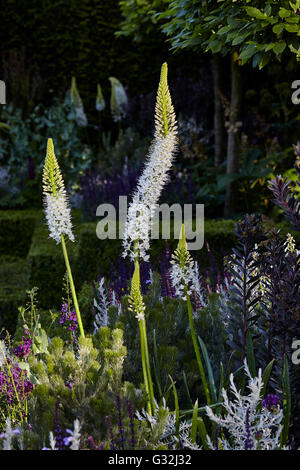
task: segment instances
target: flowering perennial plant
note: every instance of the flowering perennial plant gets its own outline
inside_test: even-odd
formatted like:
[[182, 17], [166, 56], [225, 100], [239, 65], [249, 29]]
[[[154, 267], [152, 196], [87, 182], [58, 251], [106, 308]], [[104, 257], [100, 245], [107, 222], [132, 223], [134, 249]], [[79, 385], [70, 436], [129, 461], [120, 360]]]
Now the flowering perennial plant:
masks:
[[61, 242], [64, 257], [67, 270], [68, 279], [70, 284], [76, 314], [81, 336], [84, 337], [84, 332], [78, 303], [66, 246], [64, 236], [64, 234], [68, 235], [69, 239], [74, 241], [74, 236], [72, 232], [71, 216], [65, 191], [64, 183], [62, 177], [58, 163], [54, 152], [54, 148], [52, 139], [48, 139], [46, 157], [43, 174], [43, 190], [45, 198], [45, 211], [51, 237], [55, 239], [57, 243]]
[[95, 106], [97, 111], [100, 112], [104, 110], [106, 104], [103, 95], [101, 86], [98, 82], [97, 87], [97, 91], [96, 102]]
[[47, 151], [43, 174], [43, 188], [45, 213], [48, 226], [49, 227], [50, 237], [54, 239], [58, 245], [61, 241], [61, 235], [66, 234], [71, 241], [74, 241], [74, 236], [72, 230], [71, 213], [66, 193], [63, 179], [61, 173], [54, 151], [54, 147], [52, 139], [48, 139], [47, 146]]
[[[218, 437], [217, 442], [218, 448], [224, 450], [274, 450], [280, 448], [280, 436], [282, 429], [282, 425], [283, 413], [279, 406], [279, 402], [278, 397], [269, 395], [263, 400], [261, 398], [263, 387], [262, 372], [259, 368], [258, 377], [252, 378], [246, 360], [243, 365], [248, 378], [248, 383], [249, 395], [242, 396], [237, 389], [233, 378], [233, 374], [230, 375], [230, 389], [235, 400], [231, 402], [225, 389], [222, 390], [223, 400], [224, 416], [216, 415], [210, 407], [206, 407], [207, 416], [230, 435], [228, 438]], [[208, 445], [212, 450], [216, 447], [207, 436]]]
[[111, 98], [110, 102], [112, 117], [115, 122], [120, 122], [126, 115], [126, 107], [128, 103], [128, 100], [126, 92], [122, 84], [117, 78], [113, 77], [109, 77], [111, 85]]
[[167, 64], [163, 64], [157, 96], [155, 112], [155, 131], [154, 140], [150, 149], [148, 159], [143, 172], [138, 181], [136, 190], [133, 196], [133, 199], [128, 209], [127, 222], [125, 228], [123, 244], [124, 249], [123, 256], [129, 255], [133, 261], [139, 257], [147, 261], [150, 259], [147, 253], [150, 243], [151, 218], [153, 217], [161, 192], [168, 178], [168, 172], [171, 168], [177, 141], [177, 130], [175, 116], [167, 81]]
[[75, 77], [72, 77], [71, 88], [70, 92], [71, 100], [74, 106], [76, 118], [77, 125], [81, 127], [86, 127], [88, 123], [86, 115], [84, 110], [83, 103], [77, 88], [76, 79]]
[[[20, 367], [21, 363], [18, 362], [20, 358], [25, 358], [24, 353], [28, 354], [28, 343], [24, 349], [17, 349], [17, 355], [11, 355], [8, 351], [3, 342], [1, 340], [0, 345], [1, 362], [0, 363], [0, 393], [1, 413], [4, 417], [8, 415], [14, 423], [16, 419], [22, 422], [27, 419], [27, 398], [32, 391], [34, 386], [32, 382], [28, 379], [26, 370]], [[0, 416], [0, 428], [2, 419]]]

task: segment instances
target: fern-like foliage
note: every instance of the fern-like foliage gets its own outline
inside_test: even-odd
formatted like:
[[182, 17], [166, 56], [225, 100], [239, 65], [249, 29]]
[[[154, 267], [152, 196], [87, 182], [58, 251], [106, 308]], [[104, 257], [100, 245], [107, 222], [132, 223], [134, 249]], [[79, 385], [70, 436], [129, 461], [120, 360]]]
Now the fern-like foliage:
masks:
[[167, 62], [162, 65], [161, 71], [160, 80], [158, 89], [155, 110], [155, 139], [160, 139], [165, 136], [170, 132], [175, 132], [177, 128], [175, 114], [168, 85], [167, 75], [168, 73]]
[[[295, 230], [300, 231], [300, 200], [296, 198], [296, 195], [291, 193], [290, 182], [285, 178], [280, 177], [282, 176], [278, 176], [272, 180], [269, 186], [270, 190], [272, 191], [275, 198], [273, 202], [277, 205], [283, 210], [285, 215], [290, 221], [292, 225]], [[296, 161], [294, 166], [298, 175], [298, 179], [297, 184], [300, 188], [300, 142], [298, 142], [294, 149], [296, 157]]]
[[240, 353], [242, 361], [246, 356], [247, 333], [254, 326], [257, 320], [257, 315], [256, 308], [260, 302], [261, 296], [259, 286], [261, 275], [257, 258], [257, 244], [262, 241], [263, 237], [261, 229], [261, 217], [254, 215], [247, 215], [243, 221], [236, 224], [235, 233], [238, 240], [236, 248], [233, 251], [233, 255], [229, 258], [228, 267], [232, 284], [229, 290], [229, 294], [227, 303], [228, 313], [228, 326], [230, 338], [229, 342], [231, 347], [235, 350]]

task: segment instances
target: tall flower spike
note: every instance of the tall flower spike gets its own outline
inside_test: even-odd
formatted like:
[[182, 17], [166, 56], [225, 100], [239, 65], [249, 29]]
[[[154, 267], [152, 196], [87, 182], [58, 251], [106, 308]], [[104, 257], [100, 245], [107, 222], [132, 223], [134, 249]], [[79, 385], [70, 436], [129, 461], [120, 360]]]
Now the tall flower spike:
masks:
[[175, 290], [175, 294], [185, 300], [186, 300], [186, 293], [190, 295], [194, 291], [200, 298], [202, 297], [201, 288], [199, 280], [198, 267], [192, 258], [187, 248], [187, 244], [185, 236], [184, 224], [182, 224], [179, 242], [177, 248], [172, 256], [171, 262], [172, 266], [170, 272], [171, 283]]
[[104, 110], [106, 104], [103, 95], [101, 87], [101, 86], [98, 82], [97, 86], [97, 90], [96, 105], [96, 110], [100, 112]]
[[121, 121], [126, 115], [126, 108], [128, 101], [127, 95], [125, 90], [122, 84], [119, 80], [114, 77], [109, 77], [111, 84], [111, 99], [110, 103], [112, 116], [115, 122]]
[[174, 110], [168, 85], [167, 74], [168, 73], [167, 62], [162, 65], [161, 71], [160, 80], [158, 89], [155, 110], [155, 139], [159, 139], [166, 136], [169, 132], [176, 132], [176, 119]]
[[83, 103], [78, 90], [75, 77], [72, 77], [71, 88], [70, 95], [71, 93], [71, 100], [73, 104], [75, 109], [76, 119], [78, 126], [82, 127], [86, 127], [88, 123], [86, 115], [84, 111]]
[[129, 309], [135, 313], [136, 318], [140, 321], [144, 319], [144, 315], [145, 307], [142, 296], [140, 286], [140, 270], [139, 265], [140, 264], [136, 263], [134, 272], [131, 284], [131, 290], [129, 300]]
[[163, 64], [161, 74], [157, 97], [155, 112], [155, 131], [154, 140], [150, 148], [150, 152], [143, 172], [138, 181], [137, 187], [128, 210], [127, 222], [125, 228], [123, 245], [124, 249], [123, 255], [124, 257], [129, 254], [132, 260], [142, 257], [146, 262], [148, 258], [147, 252], [150, 245], [149, 239], [151, 227], [151, 220], [153, 216], [162, 190], [168, 178], [168, 172], [172, 165], [173, 158], [176, 147], [177, 139], [176, 135], [177, 131], [175, 117], [167, 82], [167, 64]]
[[74, 236], [72, 232], [71, 214], [65, 189], [63, 180], [57, 160], [54, 151], [53, 140], [48, 138], [46, 158], [43, 173], [43, 188], [45, 212], [46, 218], [50, 234], [48, 235], [58, 243], [60, 243], [62, 234], [66, 234], [72, 242], [74, 240]]

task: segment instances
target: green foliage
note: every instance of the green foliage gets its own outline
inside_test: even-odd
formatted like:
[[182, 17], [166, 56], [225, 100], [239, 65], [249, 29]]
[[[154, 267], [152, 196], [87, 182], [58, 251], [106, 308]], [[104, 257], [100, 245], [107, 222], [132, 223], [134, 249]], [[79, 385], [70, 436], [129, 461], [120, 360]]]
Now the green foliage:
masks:
[[262, 68], [274, 58], [280, 59], [284, 51], [289, 49], [290, 53], [300, 56], [299, 29], [300, 25], [299, 6], [298, 1], [294, 4], [288, 0], [280, 2], [273, 0], [264, 1], [260, 0], [233, 1], [229, 0], [196, 0], [175, 0], [168, 2], [161, 0], [154, 2], [130, 0], [123, 0], [119, 2], [123, 17], [120, 34], [131, 35], [137, 40], [141, 39], [143, 32], [152, 32], [157, 22], [170, 41], [173, 49], [193, 48], [207, 52], [226, 54], [235, 52], [242, 65], [250, 61], [254, 67]]
[[138, 393], [130, 383], [122, 382], [123, 364], [126, 353], [126, 349], [123, 344], [123, 332], [118, 329], [101, 328], [94, 337], [79, 338], [78, 348], [77, 352], [67, 349], [60, 337], [52, 338], [48, 348], [48, 354], [42, 356], [29, 358], [30, 370], [35, 379], [37, 385], [28, 404], [29, 418], [33, 428], [33, 432], [36, 448], [41, 448], [48, 440], [49, 432], [54, 430], [54, 415], [55, 403], [58, 402], [58, 414], [60, 425], [63, 429], [72, 428], [73, 421], [78, 417], [82, 427], [82, 447], [88, 447], [87, 437], [92, 435], [96, 442], [105, 440], [108, 433], [105, 416], [109, 416], [115, 425], [117, 418], [117, 413], [115, 405], [116, 394], [120, 394], [121, 400], [129, 399], [133, 407], [137, 406], [142, 407], [144, 403], [143, 395]]
[[[145, 312], [147, 325], [148, 341], [150, 358], [156, 358], [152, 364], [155, 371], [154, 377], [155, 397], [160, 400], [162, 396], [169, 397], [172, 404], [172, 397], [169, 393], [170, 385], [169, 376], [176, 377], [176, 386], [180, 402], [188, 405], [189, 401], [184, 383], [183, 370], [186, 374], [187, 380], [193, 398], [201, 397], [205, 401], [203, 387], [199, 381], [199, 373], [192, 342], [187, 340], [190, 334], [186, 303], [180, 299], [161, 297], [160, 276], [155, 272], [148, 294], [143, 297], [146, 308]], [[214, 293], [209, 300], [209, 307], [197, 312], [194, 318], [196, 334], [204, 338], [215, 371], [218, 370], [219, 361], [224, 357], [225, 352], [223, 348], [224, 334], [223, 325], [218, 315], [217, 305]], [[139, 362], [135, 360], [139, 353], [140, 345], [136, 338], [138, 337], [138, 323], [133, 313], [128, 308], [128, 298], [122, 298], [123, 314], [119, 318], [116, 314], [116, 307], [110, 307], [109, 312], [110, 325], [121, 327], [124, 331], [124, 339], [128, 352], [124, 367], [125, 379], [132, 381], [142, 381], [142, 373]], [[214, 380], [219, 380], [217, 372]]]
[[13, 333], [16, 326], [18, 315], [18, 308], [24, 304], [26, 296], [26, 290], [28, 287], [28, 279], [29, 275], [28, 270], [28, 266], [26, 260], [19, 258], [7, 258], [1, 260], [0, 281], [0, 330], [3, 328]]
[[0, 255], [7, 255], [25, 258], [29, 251], [32, 237], [38, 217], [41, 217], [41, 211], [33, 211], [27, 210], [25, 211], [0, 211]]
[[[9, 169], [10, 183], [14, 186], [18, 186], [23, 179], [40, 178], [45, 155], [45, 144], [46, 138], [52, 138], [57, 149], [57, 157], [67, 183], [74, 189], [78, 188], [79, 180], [90, 163], [91, 155], [89, 148], [82, 146], [81, 132], [77, 124], [75, 111], [68, 94], [62, 103], [57, 98], [49, 108], [44, 109], [38, 104], [27, 117], [22, 116], [21, 109], [14, 109], [12, 104], [1, 107], [1, 120], [9, 126], [9, 130], [0, 130], [0, 145], [3, 163]], [[33, 175], [28, 174], [32, 171]]]
[[139, 168], [148, 150], [151, 138], [142, 138], [130, 127], [123, 131], [121, 128], [116, 141], [112, 145], [110, 136], [102, 142], [102, 147], [99, 153], [98, 162], [102, 169], [111, 173], [118, 171], [124, 171], [124, 166], [130, 165], [131, 168], [135, 167]]

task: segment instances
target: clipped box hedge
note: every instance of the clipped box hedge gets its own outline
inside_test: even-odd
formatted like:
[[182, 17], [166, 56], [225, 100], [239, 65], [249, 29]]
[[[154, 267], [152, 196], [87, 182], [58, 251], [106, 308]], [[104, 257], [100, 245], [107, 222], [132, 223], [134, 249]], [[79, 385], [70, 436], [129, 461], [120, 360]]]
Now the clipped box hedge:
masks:
[[[8, 269], [10, 274], [2, 276], [2, 286], [7, 285], [7, 289], [0, 288], [0, 299], [3, 299], [0, 311], [4, 317], [6, 312], [10, 316], [25, 297], [24, 285], [29, 288], [35, 286], [39, 288], [38, 299], [40, 307], [46, 309], [53, 308], [59, 310], [62, 296], [62, 279], [66, 270], [61, 247], [49, 238], [48, 229], [43, 218], [43, 211], [1, 211], [0, 216], [1, 238], [1, 249], [3, 253], [25, 257], [28, 251], [27, 263], [12, 264], [7, 262], [1, 264], [4, 274]], [[98, 239], [96, 233], [97, 222], [89, 223], [81, 223], [81, 212], [72, 210], [72, 217], [76, 242], [66, 241], [72, 270], [78, 293], [84, 282], [89, 282], [96, 279], [101, 275], [108, 276], [111, 270], [115, 266], [122, 252], [122, 240]], [[205, 243], [201, 250], [193, 251], [192, 256], [199, 261], [200, 271], [204, 274], [211, 267], [222, 272], [224, 256], [230, 253], [236, 242], [234, 231], [234, 220], [212, 220], [206, 219], [205, 224]], [[165, 251], [166, 245], [164, 240], [158, 239], [151, 242], [150, 258], [154, 268], [159, 270], [161, 261]], [[290, 232], [297, 237], [291, 230], [288, 223], [284, 222], [275, 226], [281, 229], [282, 235]], [[179, 240], [170, 239], [168, 243], [169, 250], [173, 253]], [[20, 288], [15, 288], [18, 284], [17, 279], [20, 279]], [[268, 229], [275, 225], [269, 221]]]
[[0, 331], [3, 327], [13, 333], [16, 325], [18, 314], [18, 308], [21, 306], [25, 306], [26, 300], [26, 291], [28, 288], [28, 280], [29, 274], [27, 261], [21, 258], [16, 258], [10, 259], [6, 257], [1, 259], [0, 280]]
[[[39, 305], [43, 308], [58, 308], [62, 297], [62, 280], [66, 271], [65, 263], [61, 246], [56, 244], [54, 240], [49, 238], [47, 226], [38, 226], [33, 235], [31, 247], [28, 256], [28, 261], [30, 273], [29, 278], [30, 287], [38, 286], [38, 299]], [[78, 249], [78, 244], [66, 240], [66, 244], [75, 282], [76, 282], [76, 264]], [[75, 232], [76, 239], [78, 236], [78, 228]]]
[[14, 211], [9, 210], [5, 211], [0, 211], [0, 255], [8, 255], [25, 258], [29, 251], [31, 244], [32, 236], [35, 229], [36, 223], [42, 216], [42, 211], [32, 211], [28, 210], [20, 211]]

